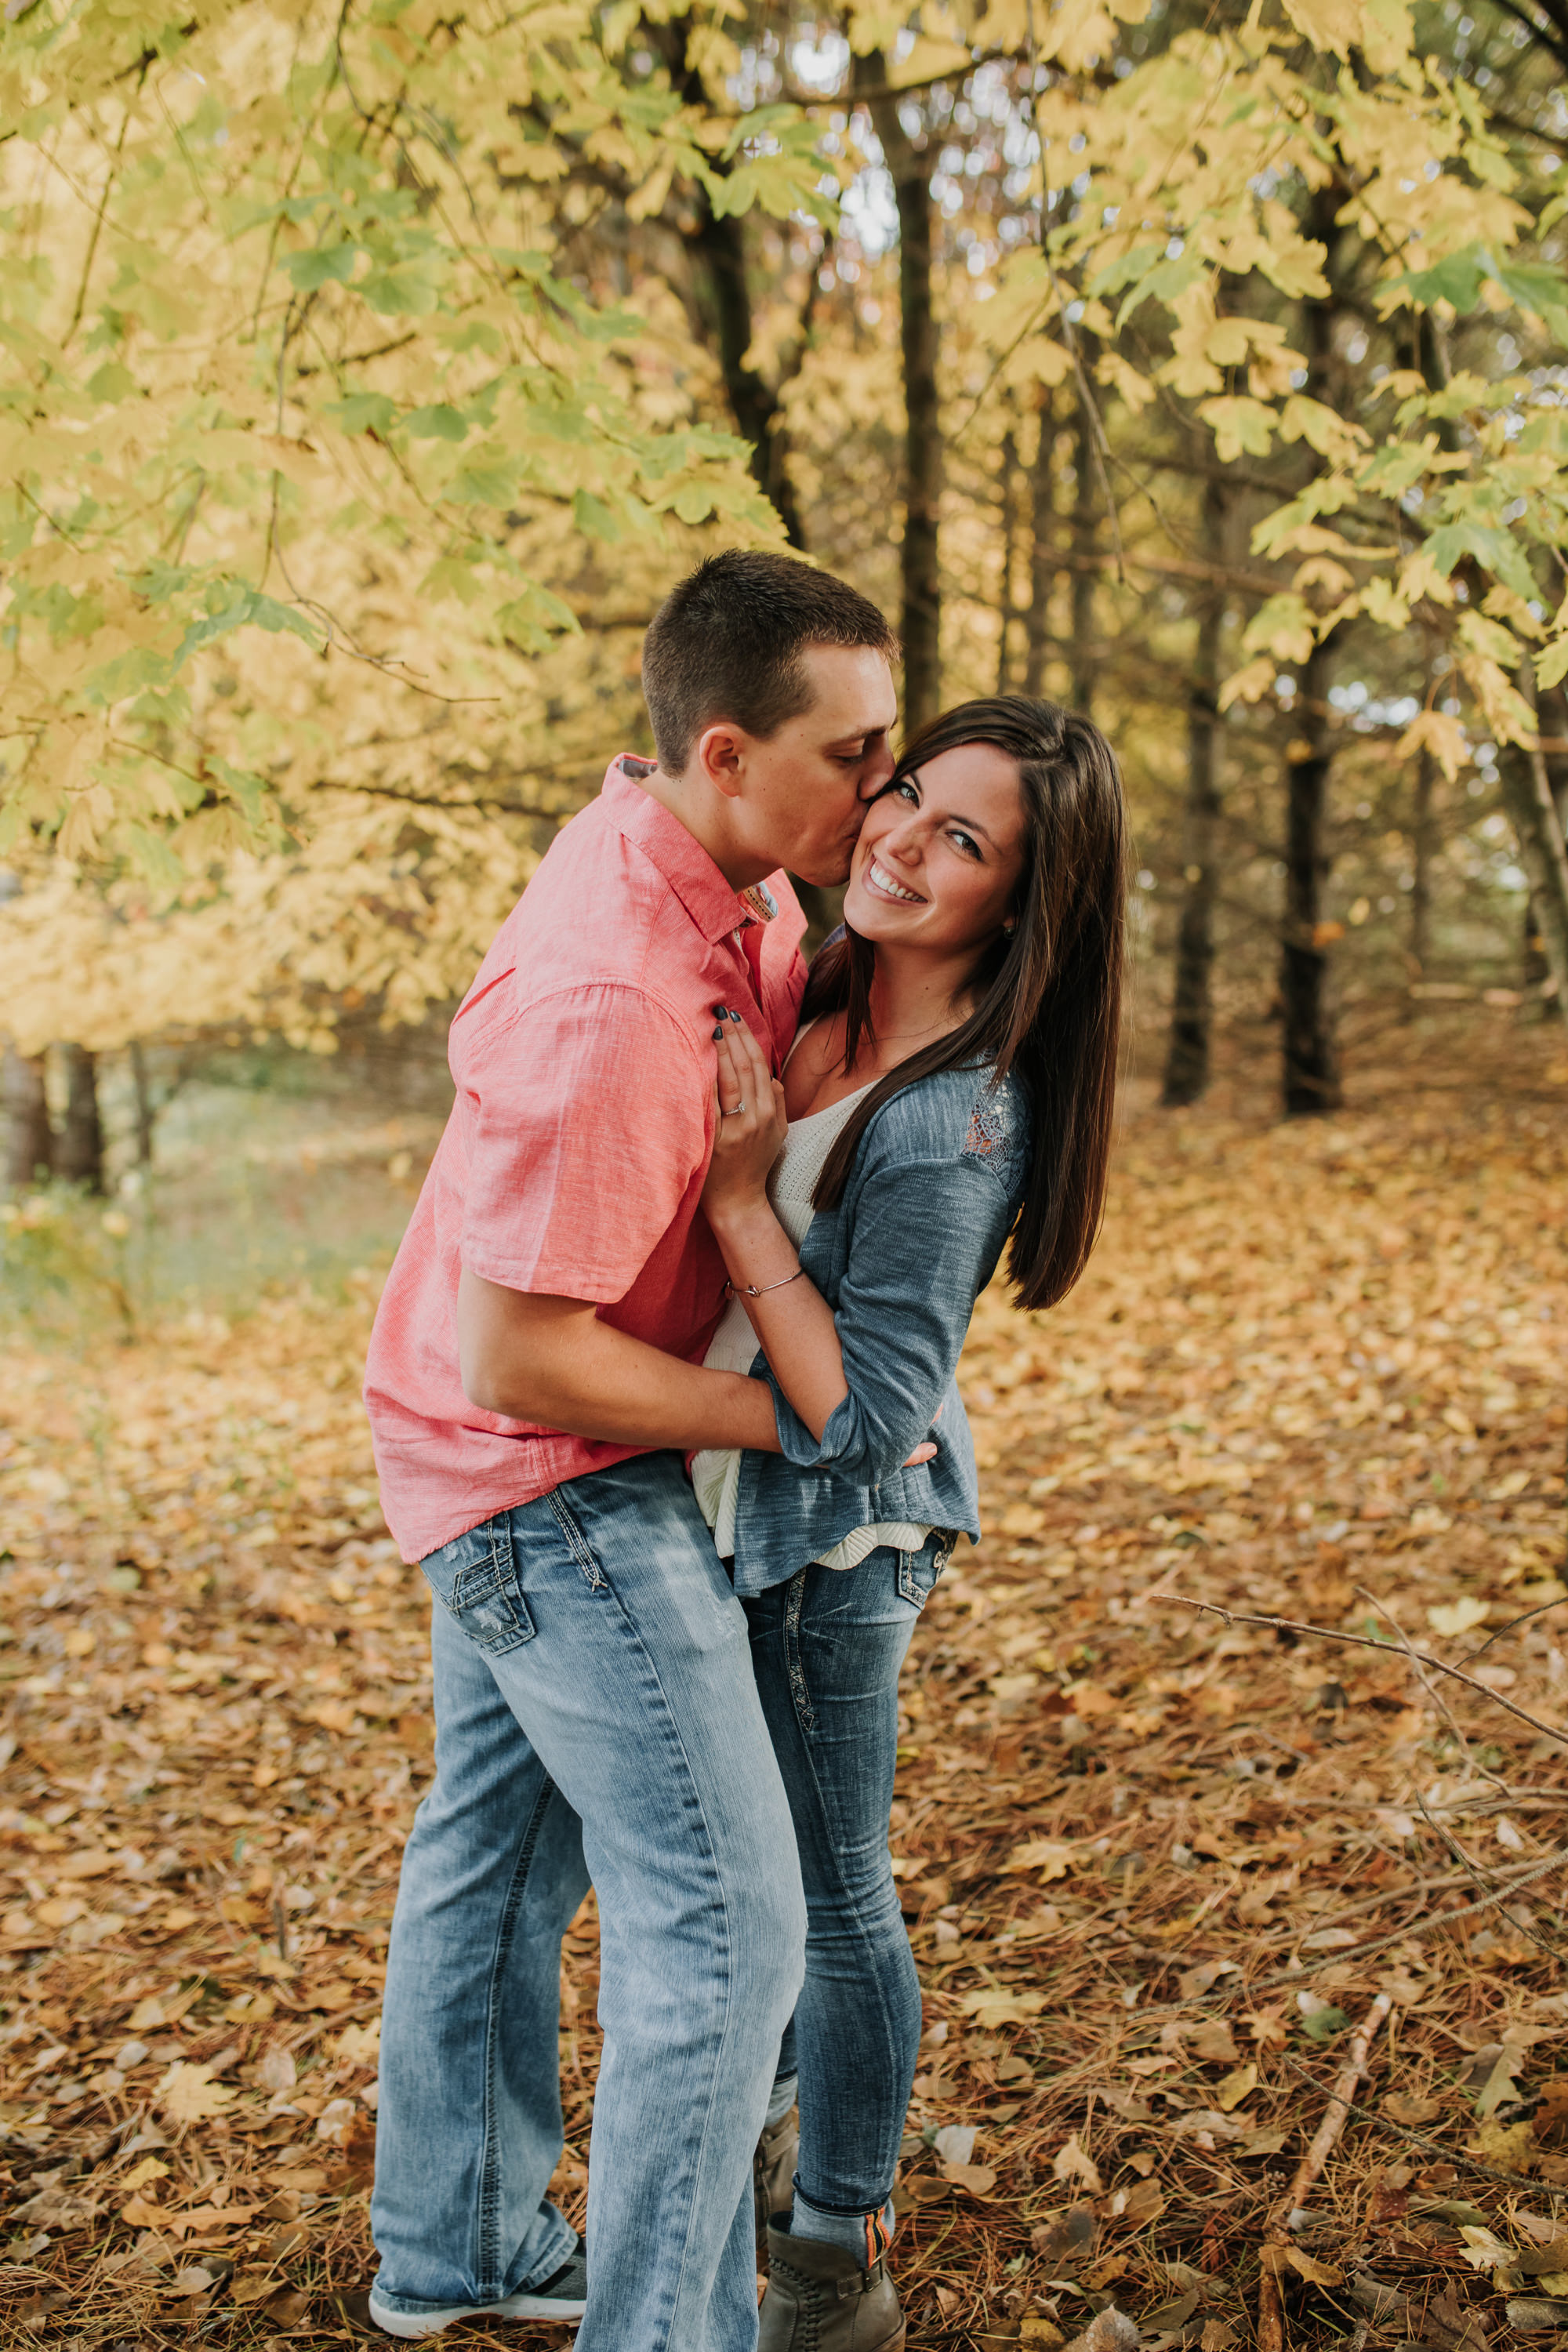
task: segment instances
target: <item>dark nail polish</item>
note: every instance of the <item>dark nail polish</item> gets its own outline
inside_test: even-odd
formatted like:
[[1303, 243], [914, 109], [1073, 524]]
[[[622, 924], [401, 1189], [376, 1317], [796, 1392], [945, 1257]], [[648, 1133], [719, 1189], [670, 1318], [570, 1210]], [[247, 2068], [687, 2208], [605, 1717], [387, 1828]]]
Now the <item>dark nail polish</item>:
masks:
[[738, 1011], [730, 1008], [729, 1018], [739, 1025], [742, 1018]]
[[727, 1009], [721, 1003], [712, 1006], [711, 1010], [715, 1018], [721, 1019], [725, 1016]]
[[721, 1025], [716, 1026], [712, 1034], [712, 1042], [718, 1042], [721, 1040], [725, 1033]]

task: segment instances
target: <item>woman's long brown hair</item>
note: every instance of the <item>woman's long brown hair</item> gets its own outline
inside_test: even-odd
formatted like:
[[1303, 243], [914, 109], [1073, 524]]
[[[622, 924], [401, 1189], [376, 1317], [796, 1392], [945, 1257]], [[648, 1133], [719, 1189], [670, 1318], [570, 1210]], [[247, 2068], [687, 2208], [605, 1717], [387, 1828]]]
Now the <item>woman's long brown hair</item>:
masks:
[[[1083, 1270], [1100, 1226], [1110, 1147], [1123, 966], [1127, 844], [1121, 782], [1111, 747], [1089, 719], [1051, 703], [1000, 695], [967, 702], [934, 719], [906, 747], [887, 791], [943, 752], [973, 742], [994, 745], [1017, 763], [1026, 824], [1024, 862], [1011, 904], [1016, 928], [983, 947], [964, 991], [974, 1009], [961, 1025], [876, 1081], [837, 1139], [814, 1192], [815, 1206], [830, 1210], [842, 1195], [862, 1134], [884, 1104], [903, 1088], [940, 1071], [979, 1066], [1018, 1076], [1028, 1100], [1032, 1132], [1023, 1199], [1011, 1238], [1008, 1270], [1021, 1307], [1047, 1307], [1067, 1294]], [[874, 946], [848, 929], [819, 952], [810, 971], [802, 1018], [846, 1013], [846, 1073], [852, 1067], [862, 1036], [869, 1034]]]

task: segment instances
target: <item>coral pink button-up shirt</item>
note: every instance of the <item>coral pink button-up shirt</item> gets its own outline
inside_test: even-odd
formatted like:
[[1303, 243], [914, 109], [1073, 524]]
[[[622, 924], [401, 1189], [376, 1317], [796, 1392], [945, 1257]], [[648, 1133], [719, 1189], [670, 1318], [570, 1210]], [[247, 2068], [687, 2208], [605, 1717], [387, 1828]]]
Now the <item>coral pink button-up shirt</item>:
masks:
[[699, 1207], [714, 1129], [714, 1006], [725, 1003], [742, 1013], [778, 1071], [794, 1033], [806, 971], [799, 951], [805, 917], [783, 875], [740, 897], [684, 826], [638, 785], [646, 762], [614, 761], [600, 796], [560, 832], [491, 947], [451, 1026], [448, 1052], [457, 1100], [382, 1297], [369, 1350], [364, 1391], [387, 1521], [406, 1559], [416, 1560], [491, 1516], [644, 1449], [595, 1441], [479, 1411], [463, 1395], [455, 1314], [460, 1268], [512, 1289], [597, 1302], [603, 1319], [670, 1354], [700, 1363], [721, 1310], [725, 1266]]

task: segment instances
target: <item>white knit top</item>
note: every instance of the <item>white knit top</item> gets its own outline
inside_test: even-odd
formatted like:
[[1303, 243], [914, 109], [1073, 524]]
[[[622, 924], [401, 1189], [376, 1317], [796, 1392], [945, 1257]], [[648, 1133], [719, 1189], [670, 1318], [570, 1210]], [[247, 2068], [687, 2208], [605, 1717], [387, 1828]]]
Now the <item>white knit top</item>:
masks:
[[[770, 1173], [766, 1191], [776, 1215], [798, 1251], [814, 1217], [812, 1195], [826, 1160], [854, 1107], [868, 1089], [864, 1087], [841, 1101], [791, 1123], [784, 1148]], [[741, 1463], [739, 1449], [702, 1450], [692, 1460], [692, 1479], [696, 1498], [722, 1559], [733, 1557]], [[837, 1570], [852, 1569], [880, 1545], [909, 1551], [921, 1549], [932, 1529], [905, 1521], [866, 1525], [852, 1531], [813, 1563]], [[760, 1346], [742, 1298], [731, 1299], [704, 1359], [706, 1368], [749, 1374]]]

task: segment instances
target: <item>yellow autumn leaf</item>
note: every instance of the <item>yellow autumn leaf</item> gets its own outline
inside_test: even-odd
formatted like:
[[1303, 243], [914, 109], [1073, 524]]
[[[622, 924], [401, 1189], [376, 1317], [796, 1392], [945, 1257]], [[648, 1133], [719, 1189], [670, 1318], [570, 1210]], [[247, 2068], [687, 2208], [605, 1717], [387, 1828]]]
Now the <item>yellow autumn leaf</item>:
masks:
[[1426, 1612], [1427, 1622], [1434, 1632], [1447, 1638], [1457, 1638], [1486, 1622], [1490, 1612], [1490, 1604], [1474, 1595], [1468, 1595], [1452, 1603], [1430, 1605]]
[[1235, 2070], [1221, 2080], [1215, 2091], [1215, 2102], [1221, 2111], [1227, 2114], [1241, 2104], [1256, 2087], [1258, 2080], [1258, 2069], [1250, 2062]]
[[997, 2174], [994, 2168], [984, 2165], [947, 2163], [942, 2166], [942, 2177], [979, 2196], [988, 2196], [996, 2185]]
[[1050, 1883], [1066, 1875], [1074, 1857], [1075, 1850], [1071, 1844], [1058, 1840], [1033, 1838], [1013, 1846], [1005, 1868], [1007, 1872], [1039, 1870], [1043, 1883]]
[[1360, 41], [1362, 29], [1362, 10], [1355, 0], [1286, 0], [1287, 12], [1298, 28], [1316, 49], [1344, 57]]
[[382, 2021], [378, 2017], [363, 2025], [351, 2024], [333, 2039], [331, 2048], [342, 2062], [357, 2066], [374, 2065], [378, 2056]]
[[1005, 2024], [1025, 2022], [1037, 2015], [1046, 2004], [1043, 1994], [1013, 1992], [1001, 1989], [987, 1989], [963, 1995], [961, 2008], [984, 2028], [992, 2028]]
[[1077, 2181], [1092, 2196], [1102, 2194], [1102, 2182], [1097, 2165], [1082, 2146], [1076, 2129], [1051, 2160], [1054, 2177], [1060, 2182]]
[[135, 2190], [150, 2181], [168, 2175], [171, 2167], [154, 2157], [147, 2156], [135, 2166], [120, 2185], [122, 2190]]
[[187, 2125], [208, 2119], [233, 2104], [238, 2094], [233, 2087], [215, 2081], [211, 2066], [180, 2060], [173, 2064], [155, 2088], [154, 2102], [163, 2115], [175, 2125]]
[[1395, 759], [1410, 759], [1423, 748], [1429, 750], [1437, 761], [1445, 779], [1452, 783], [1470, 757], [1470, 748], [1463, 728], [1457, 718], [1441, 710], [1431, 709], [1421, 712], [1404, 731], [1394, 750]]

